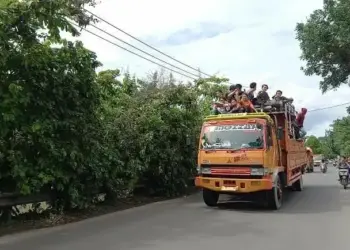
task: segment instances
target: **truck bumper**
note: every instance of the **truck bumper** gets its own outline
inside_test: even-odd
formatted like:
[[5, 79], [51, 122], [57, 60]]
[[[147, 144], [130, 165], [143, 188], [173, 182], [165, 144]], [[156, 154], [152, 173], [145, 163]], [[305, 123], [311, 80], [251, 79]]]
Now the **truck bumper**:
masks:
[[196, 187], [208, 189], [213, 191], [225, 193], [248, 193], [257, 192], [265, 190], [271, 190], [273, 187], [273, 183], [271, 179], [229, 179], [221, 178], [199, 177], [195, 177], [195, 183]]

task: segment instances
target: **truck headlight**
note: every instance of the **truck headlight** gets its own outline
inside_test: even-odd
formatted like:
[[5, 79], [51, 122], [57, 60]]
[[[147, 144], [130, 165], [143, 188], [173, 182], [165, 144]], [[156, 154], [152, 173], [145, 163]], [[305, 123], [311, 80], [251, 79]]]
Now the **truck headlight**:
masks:
[[251, 168], [251, 175], [256, 176], [263, 176], [265, 173], [265, 169], [263, 168]]
[[208, 167], [203, 167], [205, 168], [202, 167], [200, 171], [202, 175], [203, 174], [211, 174], [211, 169]]
[[197, 174], [211, 174], [211, 171], [210, 167], [205, 167], [197, 166]]

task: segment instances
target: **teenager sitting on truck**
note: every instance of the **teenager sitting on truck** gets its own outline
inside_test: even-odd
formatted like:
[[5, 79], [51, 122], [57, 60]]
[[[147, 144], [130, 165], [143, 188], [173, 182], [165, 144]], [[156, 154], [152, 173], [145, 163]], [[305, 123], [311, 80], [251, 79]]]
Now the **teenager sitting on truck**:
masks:
[[285, 103], [290, 102], [288, 103], [292, 103], [293, 102], [293, 98], [288, 98], [282, 95], [282, 91], [281, 90], [277, 90], [275, 94], [272, 98], [272, 99], [269, 103], [270, 105], [274, 107], [279, 111], [281, 111], [281, 109], [283, 109]]
[[293, 101], [293, 98], [288, 98], [282, 95], [284, 93], [280, 90], [277, 90], [275, 94], [272, 98], [273, 100], [277, 101], [281, 101], [285, 102], [289, 101]]
[[227, 98], [229, 102], [234, 98], [235, 99], [238, 101], [240, 101], [241, 97], [243, 93], [242, 89], [242, 85], [240, 84], [236, 84], [234, 89], [230, 94], [229, 92], [228, 98]]
[[230, 108], [231, 109], [227, 112], [232, 113], [238, 113], [243, 111], [242, 108], [242, 107], [239, 102], [236, 101], [236, 99], [232, 99], [230, 105], [231, 103]]
[[230, 105], [227, 101], [223, 92], [218, 90], [216, 98], [213, 101], [213, 106], [212, 113], [215, 115], [223, 113], [226, 113], [226, 110]]
[[257, 98], [257, 104], [263, 105], [264, 104], [270, 100], [269, 94], [267, 93], [268, 87], [268, 85], [264, 84], [262, 86], [262, 90], [258, 92], [257, 96], [256, 100]]
[[253, 104], [252, 103], [249, 99], [247, 94], [245, 93], [243, 93], [241, 97], [240, 103], [239, 103], [242, 108], [245, 112], [256, 112], [256, 111]]
[[227, 113], [230, 109], [231, 104], [224, 100], [221, 100], [221, 102], [218, 102], [214, 103], [214, 106], [212, 112], [214, 115], [223, 114]]
[[236, 85], [230, 85], [229, 90], [225, 97], [227, 101], [231, 102], [229, 101], [233, 100], [231, 99], [234, 98], [235, 94]]
[[255, 92], [257, 88], [257, 84], [254, 82], [253, 81], [250, 85], [250, 89], [246, 91], [246, 95], [247, 94], [250, 101], [254, 104], [255, 104], [256, 100], [254, 96], [254, 92]]

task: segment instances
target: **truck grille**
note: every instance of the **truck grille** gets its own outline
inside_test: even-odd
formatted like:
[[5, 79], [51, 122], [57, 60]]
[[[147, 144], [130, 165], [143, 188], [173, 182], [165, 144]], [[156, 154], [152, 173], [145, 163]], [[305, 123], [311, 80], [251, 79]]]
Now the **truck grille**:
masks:
[[251, 169], [254, 168], [263, 168], [263, 166], [261, 165], [245, 165], [223, 164], [203, 164], [202, 163], [201, 168], [210, 168], [210, 170], [211, 174], [207, 173], [204, 173], [200, 176], [207, 177], [219, 178], [240, 179], [262, 179], [262, 176], [252, 175], [251, 174]]
[[203, 174], [200, 176], [210, 178], [217, 178], [234, 179], [262, 179], [263, 177], [264, 176], [260, 176], [244, 175], [245, 176], [239, 175], [224, 175], [208, 174]]

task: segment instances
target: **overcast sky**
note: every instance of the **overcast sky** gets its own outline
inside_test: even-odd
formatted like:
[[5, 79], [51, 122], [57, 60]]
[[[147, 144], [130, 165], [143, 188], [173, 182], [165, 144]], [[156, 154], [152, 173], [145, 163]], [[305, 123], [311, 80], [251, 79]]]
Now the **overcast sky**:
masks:
[[[345, 86], [335, 92], [333, 91], [322, 95], [319, 89], [319, 79], [315, 77], [306, 77], [300, 69], [303, 64], [300, 60], [300, 50], [296, 41], [294, 29], [297, 22], [304, 21], [313, 10], [322, 7], [322, 0], [270, 0], [266, 1], [256, 0], [176, 0], [130, 0], [126, 1], [108, 0], [104, 0], [91, 11], [137, 37], [182, 61], [209, 74], [219, 73], [219, 75], [229, 77], [233, 83], [240, 83], [247, 85], [254, 80], [259, 84], [269, 84], [271, 93], [280, 88], [285, 95], [293, 97], [297, 108], [305, 107], [311, 110], [313, 109], [347, 102], [350, 92], [350, 88]], [[89, 34], [83, 34], [81, 39], [89, 49], [95, 51], [105, 68], [129, 68], [131, 72], [141, 76], [159, 67], [105, 42]], [[305, 127], [309, 134], [323, 135], [325, 130], [333, 120], [346, 115], [345, 106], [328, 110], [310, 113], [306, 118]], [[99, 27], [163, 59], [172, 63], [170, 59], [160, 55], [105, 24], [99, 23]], [[114, 39], [94, 30], [98, 34], [102, 35], [109, 39]], [[178, 79], [185, 80], [182, 76], [177, 76]]]

